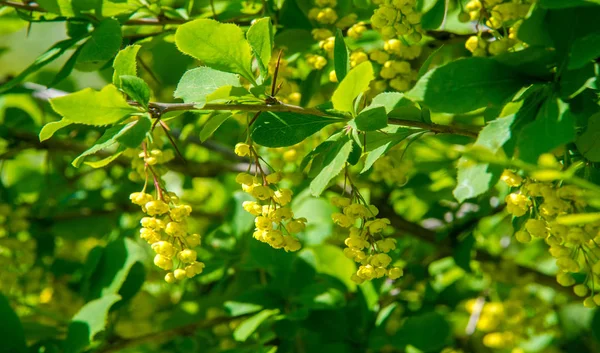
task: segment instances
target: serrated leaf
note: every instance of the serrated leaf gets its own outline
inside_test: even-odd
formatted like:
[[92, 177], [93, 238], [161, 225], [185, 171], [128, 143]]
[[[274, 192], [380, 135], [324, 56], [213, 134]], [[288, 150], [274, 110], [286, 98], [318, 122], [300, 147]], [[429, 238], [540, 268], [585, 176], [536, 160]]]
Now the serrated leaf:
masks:
[[75, 123], [100, 126], [114, 123], [139, 110], [129, 105], [123, 96], [114, 85], [108, 85], [98, 92], [88, 88], [68, 95], [50, 99], [50, 103], [54, 110], [63, 117]]
[[324, 157], [322, 165], [321, 163], [322, 168], [316, 177], [312, 181], [310, 184], [310, 190], [312, 195], [316, 197], [320, 196], [327, 187], [330, 181], [336, 177], [342, 170], [352, 150], [352, 139], [345, 138], [336, 142], [335, 148], [330, 149], [328, 154]]
[[110, 294], [89, 302], [84, 305], [73, 318], [68, 328], [67, 338], [64, 342], [64, 349], [65, 353], [77, 353], [81, 352], [93, 342], [96, 335], [105, 330], [109, 310], [115, 303], [121, 299], [121, 296], [114, 294]]
[[93, 168], [102, 168], [108, 165], [114, 161], [116, 159], [124, 152], [125, 148], [121, 147], [117, 152], [112, 155], [100, 160], [96, 161], [84, 161], [83, 163]]
[[262, 323], [270, 317], [279, 313], [279, 309], [275, 309], [271, 310], [269, 309], [265, 309], [245, 320], [233, 331], [233, 336], [236, 341], [243, 342], [247, 340], [249, 336], [253, 334], [258, 328]]
[[199, 67], [186, 72], [180, 80], [174, 93], [174, 97], [183, 99], [187, 103], [195, 103], [195, 108], [202, 108], [205, 104], [208, 96], [224, 87], [232, 87], [241, 85], [237, 75], [231, 73], [219, 71], [208, 67]]
[[2, 352], [20, 353], [24, 353], [28, 351], [23, 327], [19, 318], [12, 308], [8, 300], [4, 295], [0, 294], [0, 317], [2, 318], [0, 321], [0, 338], [2, 341]]
[[98, 69], [117, 54], [122, 42], [122, 36], [120, 23], [116, 20], [111, 18], [103, 20], [92, 32], [91, 35], [82, 46], [81, 51], [77, 59], [77, 68], [86, 71], [93, 71]]
[[129, 75], [120, 75], [121, 85], [121, 89], [131, 98], [142, 106], [147, 109], [150, 98], [151, 91], [149, 87], [146, 82], [142, 79], [138, 77]]
[[0, 93], [5, 92], [19, 84], [29, 75], [39, 70], [64, 54], [69, 49], [75, 45], [81, 38], [74, 38], [70, 39], [67, 39], [56, 43], [40, 56], [36, 58], [34, 62], [19, 74], [7, 82], [0, 86]]
[[211, 116], [206, 122], [203, 126], [200, 132], [199, 137], [201, 142], [204, 142], [213, 135], [214, 132], [228, 119], [232, 116], [228, 111], [227, 113], [223, 113]]
[[385, 107], [381, 106], [377, 106], [373, 107], [369, 107], [360, 112], [354, 120], [357, 128], [362, 131], [373, 131], [385, 128], [388, 124], [388, 120]]
[[39, 134], [40, 143], [50, 138], [59, 130], [63, 128], [72, 124], [73, 122], [68, 120], [64, 118], [59, 121], [51, 122], [45, 125], [44, 126], [41, 130]]
[[253, 51], [256, 56], [260, 71], [263, 78], [267, 77], [268, 73], [268, 67], [271, 57], [274, 44], [274, 29], [271, 23], [271, 20], [268, 16], [254, 21], [248, 30], [246, 34], [247, 39]]
[[115, 86], [120, 87], [120, 81], [119, 76], [124, 75], [137, 76], [137, 66], [136, 61], [137, 55], [141, 46], [139, 45], [132, 45], [126, 47], [118, 52], [113, 62], [113, 66], [114, 72], [113, 71], [112, 81]]
[[342, 80], [332, 97], [332, 101], [334, 109], [349, 112], [353, 112], [353, 105], [355, 98], [368, 89], [370, 83], [374, 78], [372, 65], [368, 60], [358, 65], [348, 72], [347, 76]]
[[251, 47], [244, 37], [242, 30], [234, 24], [223, 24], [213, 20], [207, 19], [199, 19], [184, 24], [178, 27], [175, 36], [175, 41], [177, 46], [180, 51], [193, 57], [201, 61], [206, 65], [218, 70], [233, 73], [238, 73], [254, 84], [254, 79], [251, 68], [252, 55]]
[[377, 160], [393, 147], [411, 135], [417, 133], [421, 130], [396, 126], [385, 128], [382, 132], [369, 132], [366, 136], [366, 150], [368, 153], [364, 166], [361, 173], [368, 171]]
[[589, 118], [587, 127], [584, 133], [578, 137], [575, 143], [579, 151], [585, 158], [593, 162], [600, 162], [600, 113], [596, 113]]
[[344, 121], [343, 120], [288, 112], [262, 112], [256, 120], [253, 125], [252, 137], [255, 142], [266, 147], [284, 147], [293, 145], [300, 142], [330, 124]]
[[349, 52], [348, 48], [343, 38], [343, 35], [340, 29], [337, 29], [335, 37], [334, 46], [334, 67], [336, 75], [338, 82], [340, 82], [345, 78], [347, 74], [350, 69]]
[[473, 58], [460, 59], [434, 69], [422, 76], [413, 89], [405, 94], [407, 98], [424, 103], [433, 110], [449, 113], [465, 113], [479, 108], [496, 105], [500, 105], [510, 98], [521, 88], [530, 83], [526, 78], [520, 76], [507, 67], [489, 58], [471, 57]]

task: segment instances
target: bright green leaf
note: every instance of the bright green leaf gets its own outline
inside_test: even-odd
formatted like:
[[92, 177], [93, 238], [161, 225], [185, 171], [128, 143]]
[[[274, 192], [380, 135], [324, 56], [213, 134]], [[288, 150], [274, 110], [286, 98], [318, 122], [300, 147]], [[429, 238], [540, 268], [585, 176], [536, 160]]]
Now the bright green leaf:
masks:
[[114, 85], [108, 85], [98, 92], [89, 88], [64, 96], [51, 99], [50, 103], [55, 111], [63, 117], [75, 123], [100, 126], [114, 123], [139, 110], [129, 105], [123, 96]]
[[112, 19], [105, 19], [95, 28], [91, 35], [83, 45], [80, 53], [77, 59], [77, 68], [86, 71], [93, 71], [98, 69], [117, 54], [121, 45], [122, 40], [121, 27], [119, 21]]
[[195, 108], [202, 108], [205, 104], [208, 96], [223, 87], [239, 86], [240, 82], [238, 76], [234, 74], [220, 71], [207, 67], [199, 67], [186, 72], [181, 79], [174, 94], [175, 97], [183, 99], [187, 103], [195, 103]]
[[151, 91], [149, 87], [146, 82], [142, 79], [138, 77], [129, 75], [120, 75], [121, 85], [121, 89], [130, 97], [135, 101], [147, 109], [150, 98]]
[[178, 27], [175, 36], [175, 41], [177, 46], [180, 51], [193, 57], [199, 60], [204, 64], [217, 70], [240, 74], [251, 82], [255, 82], [251, 69], [252, 55], [251, 47], [244, 37], [242, 30], [237, 26], [233, 24], [223, 24], [213, 20], [207, 19], [199, 19], [184, 24]]
[[126, 47], [118, 52], [113, 62], [113, 66], [114, 72], [113, 71], [112, 81], [115, 86], [120, 87], [120, 81], [119, 76], [124, 75], [137, 76], [137, 69], [136, 60], [138, 52], [141, 47], [140, 45], [132, 45]]
[[254, 333], [262, 323], [270, 317], [279, 313], [279, 309], [274, 309], [272, 310], [266, 309], [245, 320], [237, 327], [233, 333], [233, 336], [236, 341], [242, 342], [246, 341], [248, 337]]
[[63, 128], [72, 124], [73, 122], [63, 118], [59, 121], [51, 122], [45, 125], [44, 126], [41, 130], [39, 134], [40, 143], [50, 138], [59, 130]]
[[115, 136], [115, 140], [124, 146], [130, 148], [138, 148], [141, 144], [145, 138], [147, 133], [150, 131], [152, 123], [151, 119], [146, 115], [139, 117], [137, 121], [131, 122], [126, 125], [120, 132], [119, 134]]
[[274, 29], [271, 23], [271, 18], [266, 17], [254, 21], [254, 22], [248, 30], [246, 34], [247, 39], [254, 53], [257, 57], [257, 60], [261, 74], [265, 78], [268, 74], [268, 68], [274, 44]]
[[457, 60], [431, 70], [420, 79], [412, 90], [405, 94], [407, 98], [422, 102], [434, 110], [449, 113], [465, 113], [479, 108], [496, 105], [500, 105], [512, 97], [519, 89], [528, 84], [528, 80], [520, 76], [507, 67], [489, 58], [472, 57]]
[[327, 187], [330, 181], [336, 177], [343, 169], [352, 150], [352, 139], [344, 138], [336, 142], [335, 147], [330, 150], [325, 157], [322, 164], [320, 164], [322, 168], [317, 176], [312, 181], [310, 185], [311, 194], [316, 197], [320, 196]]
[[362, 131], [373, 131], [385, 128], [388, 123], [386, 111], [385, 107], [381, 106], [371, 108], [371, 107], [365, 109], [358, 114], [354, 121], [358, 129]]
[[329, 118], [312, 115], [308, 115], [288, 112], [262, 112], [256, 120], [253, 125], [252, 137], [255, 142], [266, 147], [284, 147], [293, 145], [302, 141], [324, 127], [333, 123], [342, 122], [343, 120]]
[[397, 126], [391, 126], [380, 132], [378, 131], [366, 133], [366, 147], [365, 149], [368, 153], [364, 166], [361, 173], [368, 171], [377, 160], [393, 147], [404, 140], [409, 136], [420, 131], [417, 129], [408, 128]]
[[118, 151], [112, 155], [100, 160], [94, 161], [84, 161], [83, 163], [93, 168], [102, 168], [110, 164], [111, 163], [116, 159], [124, 152], [125, 148], [119, 148], [123, 150], [119, 151]]
[[81, 352], [93, 342], [96, 335], [105, 330], [109, 310], [115, 303], [121, 299], [121, 296], [114, 294], [110, 294], [89, 302], [84, 305], [73, 318], [68, 328], [67, 338], [64, 343], [64, 349], [65, 353], [77, 353]]
[[209, 138], [210, 138], [215, 131], [228, 119], [232, 116], [228, 111], [227, 113], [223, 113], [215, 115], [210, 117], [203, 126], [200, 132], [199, 137], [201, 142], [205, 142]]
[[333, 95], [332, 100], [334, 109], [349, 112], [353, 112], [353, 104], [355, 99], [369, 87], [369, 84], [374, 78], [372, 65], [368, 60], [358, 65], [349, 71], [348, 75], [342, 80]]

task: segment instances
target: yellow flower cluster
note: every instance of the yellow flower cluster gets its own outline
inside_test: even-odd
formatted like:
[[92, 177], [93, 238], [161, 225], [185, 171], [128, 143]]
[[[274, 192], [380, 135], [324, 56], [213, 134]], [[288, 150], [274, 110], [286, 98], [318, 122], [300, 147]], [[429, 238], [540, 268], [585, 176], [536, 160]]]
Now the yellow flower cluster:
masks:
[[412, 68], [410, 61], [420, 56], [422, 48], [418, 45], [407, 45], [396, 39], [385, 40], [383, 50], [379, 49], [374, 50], [369, 53], [369, 57], [371, 61], [381, 65], [379, 73], [380, 79], [372, 81], [370, 89], [375, 94], [385, 91], [388, 86], [398, 91], [406, 91], [410, 89], [418, 76], [418, 72]]
[[375, 11], [371, 18], [371, 22], [374, 29], [380, 32], [384, 39], [396, 38], [398, 36], [405, 36], [413, 42], [419, 42], [422, 37], [421, 18], [422, 14], [415, 9], [416, 0], [378, 0], [372, 1], [380, 6]]
[[392, 238], [385, 238], [382, 233], [391, 224], [388, 218], [375, 218], [380, 211], [373, 205], [366, 205], [359, 203], [353, 203], [350, 198], [340, 197], [334, 197], [331, 201], [334, 206], [341, 208], [342, 212], [332, 213], [333, 222], [340, 227], [349, 229], [349, 236], [345, 240], [344, 255], [356, 262], [361, 264], [356, 272], [350, 279], [359, 284], [365, 281], [386, 276], [391, 279], [396, 279], [402, 276], [403, 272], [401, 268], [397, 267], [388, 268], [392, 261], [388, 253], [396, 248], [396, 240]]
[[551, 306], [544, 301], [522, 287], [514, 287], [509, 293], [508, 298], [502, 301], [481, 302], [482, 298], [468, 300], [465, 304], [465, 308], [471, 315], [479, 313], [476, 329], [481, 332], [485, 333], [483, 337], [483, 344], [488, 348], [501, 350], [513, 353], [519, 353], [523, 351], [517, 346], [536, 335], [551, 334], [555, 331], [555, 324], [547, 319], [553, 314]]
[[376, 182], [382, 181], [382, 180], [391, 185], [404, 185], [408, 180], [409, 175], [413, 169], [413, 165], [411, 161], [407, 159], [403, 159], [399, 161], [389, 154], [378, 159], [373, 165], [373, 169], [369, 176], [370, 179]]
[[489, 42], [482, 38], [480, 33], [476, 36], [472, 36], [467, 39], [465, 46], [474, 56], [496, 55], [503, 53], [507, 51], [519, 43], [516, 35], [519, 27], [523, 20], [529, 12], [532, 2], [527, 0], [517, 2], [510, 0], [471, 0], [465, 6], [469, 19], [479, 21], [483, 18], [487, 19], [485, 25], [494, 30], [498, 30], [504, 27], [509, 28], [507, 35], [501, 35], [495, 32], [495, 39]]
[[[295, 218], [289, 205], [292, 199], [293, 192], [289, 189], [272, 187], [281, 180], [281, 174], [277, 172], [267, 175], [261, 172], [262, 179], [257, 175], [252, 175], [248, 173], [241, 173], [236, 176], [236, 182], [241, 185], [243, 190], [254, 197], [258, 201], [245, 201], [242, 206], [246, 211], [255, 216], [255, 231], [252, 237], [277, 249], [282, 248], [286, 251], [298, 251], [301, 246], [297, 238], [292, 235], [302, 232], [305, 228], [307, 220], [303, 218]], [[256, 154], [252, 146], [245, 143], [238, 143], [235, 147], [235, 153], [240, 156], [252, 156]]]
[[157, 148], [154, 148], [147, 151], [138, 152], [134, 149], [127, 150], [124, 154], [127, 156], [132, 158], [131, 165], [132, 163], [132, 169], [129, 174], [129, 178], [131, 181], [138, 182], [143, 180], [146, 173], [146, 165], [151, 166], [157, 175], [163, 175], [169, 170], [162, 165], [169, 162], [175, 158], [175, 154], [173, 150], [169, 149], [163, 151]]
[[155, 253], [154, 264], [158, 267], [168, 272], [165, 277], [165, 282], [170, 283], [187, 278], [191, 278], [201, 273], [205, 267], [204, 263], [197, 261], [197, 254], [194, 248], [200, 245], [201, 241], [199, 234], [188, 234], [186, 220], [192, 212], [191, 206], [180, 203], [178, 197], [173, 194], [162, 194], [162, 199], [155, 199], [152, 195], [142, 192], [131, 193], [130, 198], [132, 203], [140, 206], [143, 212], [149, 216], [141, 219], [140, 238], [148, 242]]
[[[524, 179], [510, 171], [505, 171], [500, 178], [512, 187], [520, 187], [519, 191], [510, 194], [506, 197], [507, 211], [518, 218], [530, 212], [530, 217], [521, 229], [515, 232], [515, 237], [519, 242], [527, 243], [534, 239], [543, 239], [550, 246], [549, 253], [555, 258], [559, 271], [556, 282], [564, 286], [573, 286], [574, 293], [581, 297], [585, 297], [584, 302], [585, 307], [600, 306], [600, 251], [600, 222], [596, 221], [582, 225], [567, 225], [560, 222], [558, 217], [580, 213], [587, 204], [582, 199], [583, 191], [576, 186], [547, 182], [541, 182], [530, 178]], [[585, 282], [578, 284], [571, 273], [586, 272]]]

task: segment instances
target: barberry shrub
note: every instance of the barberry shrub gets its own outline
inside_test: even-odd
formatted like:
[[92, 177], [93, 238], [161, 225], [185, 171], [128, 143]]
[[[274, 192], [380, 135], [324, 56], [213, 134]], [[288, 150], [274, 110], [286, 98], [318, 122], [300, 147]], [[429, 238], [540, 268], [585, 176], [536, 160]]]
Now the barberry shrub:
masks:
[[51, 352], [420, 352], [467, 353], [600, 352], [600, 88], [600, 2], [596, 0], [262, 0], [230, 1], [44, 0], [30, 1], [0, 0], [0, 353]]

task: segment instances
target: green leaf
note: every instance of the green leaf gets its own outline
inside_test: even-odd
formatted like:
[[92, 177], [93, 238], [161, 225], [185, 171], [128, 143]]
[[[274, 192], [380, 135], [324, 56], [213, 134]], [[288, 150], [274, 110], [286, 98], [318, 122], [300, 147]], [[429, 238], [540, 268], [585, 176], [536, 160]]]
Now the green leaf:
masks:
[[334, 67], [336, 75], [338, 82], [341, 82], [346, 76], [350, 68], [349, 54], [349, 50], [344, 40], [343, 35], [340, 29], [337, 29], [335, 37], [334, 48]]
[[262, 112], [253, 125], [252, 137], [255, 142], [266, 147], [284, 147], [293, 145], [300, 142], [330, 124], [339, 122], [343, 122], [343, 120], [329, 118], [312, 115], [308, 115], [289, 112]]
[[63, 128], [72, 124], [73, 122], [63, 118], [59, 121], [51, 122], [45, 125], [41, 130], [39, 134], [40, 143], [50, 138], [59, 130]]
[[129, 105], [123, 96], [114, 85], [108, 85], [98, 92], [88, 88], [68, 95], [50, 99], [50, 103], [54, 110], [63, 117], [75, 123], [100, 126], [114, 123], [139, 110]]
[[195, 103], [195, 108], [202, 108], [206, 103], [207, 97], [221, 87], [235, 86], [239, 86], [240, 82], [238, 76], [234, 74], [220, 71], [207, 67], [200, 67], [187, 71], [180, 80], [174, 93], [174, 97], [183, 99], [187, 103]]
[[29, 75], [39, 70], [64, 54], [69, 49], [75, 45], [81, 38], [73, 38], [61, 41], [55, 44], [40, 56], [36, 58], [34, 62], [19, 74], [7, 82], [0, 86], [0, 93], [5, 92], [19, 84]]
[[[485, 193], [498, 181], [501, 171], [500, 167], [490, 165], [486, 163], [476, 164], [462, 157], [458, 163], [457, 185], [452, 193], [459, 202], [463, 202], [468, 199], [476, 197]], [[506, 143], [512, 138], [512, 127], [516, 116], [515, 114], [496, 119], [487, 124], [481, 131], [473, 145], [487, 148], [492, 153], [496, 153], [501, 150]]]
[[568, 100], [573, 98], [587, 88], [593, 88], [593, 84], [596, 80], [595, 65], [591, 62], [586, 65], [578, 69], [564, 71], [560, 77], [559, 84], [559, 89], [558, 89], [560, 97], [564, 100]]
[[368, 89], [370, 83], [374, 78], [372, 65], [368, 60], [358, 65], [349, 71], [348, 75], [342, 80], [332, 97], [333, 107], [337, 110], [349, 112], [353, 112], [353, 103], [356, 97]]
[[360, 112], [354, 120], [357, 128], [362, 131], [373, 131], [385, 128], [388, 124], [388, 121], [385, 107], [381, 106], [374, 107], [369, 107]]
[[513, 96], [519, 89], [528, 84], [527, 80], [517, 74], [507, 67], [489, 58], [473, 57], [454, 61], [430, 71], [418, 80], [414, 88], [406, 94], [407, 98], [422, 102], [434, 110], [449, 113], [465, 113], [479, 108], [502, 104]]
[[423, 63], [420, 68], [418, 72], [418, 78], [420, 78], [427, 73], [431, 64], [436, 56], [441, 50], [444, 46], [444, 44], [441, 45], [441, 46], [437, 48], [432, 52], [431, 53]]
[[566, 8], [575, 7], [594, 6], [600, 4], [600, 0], [571, 0], [567, 1], [561, 0], [540, 0], [538, 4], [542, 7], [552, 9], [562, 9]]
[[377, 160], [393, 147], [411, 135], [417, 133], [421, 130], [396, 126], [385, 128], [382, 132], [371, 132], [366, 134], [366, 151], [369, 152], [365, 161], [365, 163], [361, 173], [368, 171]]
[[146, 136], [146, 134], [150, 131], [152, 123], [150, 118], [146, 115], [139, 117], [137, 121], [131, 122], [126, 125], [120, 132], [120, 133], [115, 136], [115, 140], [124, 146], [130, 148], [138, 148], [141, 144]]
[[140, 45], [132, 45], [126, 47], [118, 52], [113, 62], [113, 66], [114, 72], [113, 71], [112, 81], [115, 86], [120, 87], [120, 76], [124, 75], [137, 76], [137, 70], [136, 59], [138, 52], [141, 47]]
[[28, 351], [23, 327], [16, 313], [12, 309], [8, 300], [4, 295], [0, 294], [0, 317], [2, 318], [0, 321], [0, 338], [2, 341], [2, 352], [19, 353], [24, 353]]
[[572, 45], [569, 63], [568, 64], [568, 69], [575, 69], [580, 68], [584, 66], [588, 63], [599, 57], [600, 57], [600, 33], [598, 32], [596, 33], [591, 33], [585, 37], [576, 38]]
[[544, 153], [550, 152], [554, 149], [564, 144], [571, 142], [575, 139], [575, 122], [573, 117], [566, 108], [566, 104], [556, 99], [548, 99], [541, 107], [536, 120], [524, 127], [519, 136], [517, 144], [520, 159], [529, 163], [536, 163], [539, 156]]
[[322, 245], [303, 250], [302, 252], [308, 252], [313, 254], [315, 259], [315, 268], [318, 273], [325, 274], [334, 278], [345, 284], [349, 291], [356, 291], [357, 285], [350, 278], [356, 270], [356, 266], [353, 261], [346, 257], [340, 247], [328, 244], [324, 244]]
[[246, 341], [248, 337], [254, 333], [263, 322], [272, 316], [279, 314], [279, 309], [272, 309], [274, 310], [265, 309], [249, 318], [245, 320], [237, 327], [233, 333], [233, 336], [236, 341], [242, 342]]
[[423, 29], [428, 30], [438, 29], [442, 24], [445, 18], [447, 9], [446, 6], [447, 0], [437, 0], [434, 6], [422, 16], [421, 20], [421, 24]]
[[54, 87], [68, 77], [72, 72], [75, 67], [76, 63], [82, 47], [78, 47], [71, 56], [65, 63], [60, 70], [55, 76], [51, 82], [48, 86], [48, 88]]
[[91, 35], [83, 45], [80, 53], [77, 59], [77, 68], [86, 71], [94, 71], [98, 69], [117, 54], [121, 45], [122, 41], [121, 27], [119, 21], [112, 19], [105, 19], [95, 28]]
[[150, 98], [151, 91], [149, 87], [146, 82], [142, 79], [138, 77], [129, 75], [120, 75], [121, 84], [121, 88], [128, 96], [148, 110], [148, 105]]
[[[422, 314], [409, 317], [401, 328], [392, 338], [392, 344], [396, 347], [403, 347], [407, 345], [411, 345], [424, 353], [431, 353], [440, 351], [446, 344], [447, 339], [452, 333], [450, 324], [446, 320], [441, 314], [434, 312], [429, 312]], [[427, 328], [425, 331], [423, 328]]]
[[79, 167], [83, 161], [85, 157], [94, 154], [115, 144], [120, 143], [124, 146], [137, 149], [143, 140], [146, 134], [151, 129], [151, 120], [146, 116], [141, 116], [138, 120], [124, 125], [117, 125], [107, 129], [94, 145], [76, 158], [72, 163], [72, 166]]
[[81, 352], [93, 342], [96, 335], [105, 330], [109, 310], [115, 303], [121, 299], [121, 295], [113, 294], [108, 295], [86, 303], [73, 318], [68, 328], [67, 338], [64, 343], [64, 349], [65, 353], [77, 353]]
[[91, 276], [88, 298], [99, 298], [115, 294], [120, 294], [122, 288], [133, 266], [137, 263], [143, 263], [146, 259], [146, 254], [144, 250], [132, 240], [128, 238], [121, 238], [108, 244], [104, 249], [96, 267]]
[[250, 45], [245, 39], [242, 30], [237, 26], [233, 24], [223, 24], [213, 20], [207, 19], [200, 19], [183, 24], [178, 27], [175, 36], [175, 43], [180, 51], [193, 57], [199, 60], [206, 65], [218, 70], [228, 72], [240, 74], [254, 84], [254, 77], [251, 69], [252, 53]]
[[584, 133], [578, 137], [575, 142], [578, 149], [585, 158], [592, 162], [600, 162], [600, 113], [596, 113], [589, 118], [587, 127]]
[[124, 147], [120, 147], [118, 151], [112, 155], [100, 160], [94, 161], [84, 161], [83, 163], [93, 168], [102, 168], [113, 162], [116, 159], [123, 153], [125, 149]]
[[310, 188], [311, 194], [316, 197], [320, 196], [327, 187], [330, 181], [336, 177], [341, 172], [345, 165], [352, 150], [352, 140], [348, 138], [343, 138], [336, 142], [335, 147], [330, 149], [328, 153], [324, 157], [323, 163], [321, 164], [322, 168], [317, 176], [311, 181]]
[[228, 119], [232, 116], [228, 111], [227, 113], [223, 113], [214, 115], [209, 118], [203, 126], [200, 132], [199, 137], [201, 142], [204, 142], [213, 135], [214, 132]]
[[265, 17], [254, 21], [254, 22], [248, 30], [246, 34], [247, 39], [257, 59], [262, 77], [266, 78], [268, 74], [268, 67], [271, 57], [274, 44], [274, 29], [271, 23], [271, 19], [269, 17]]

